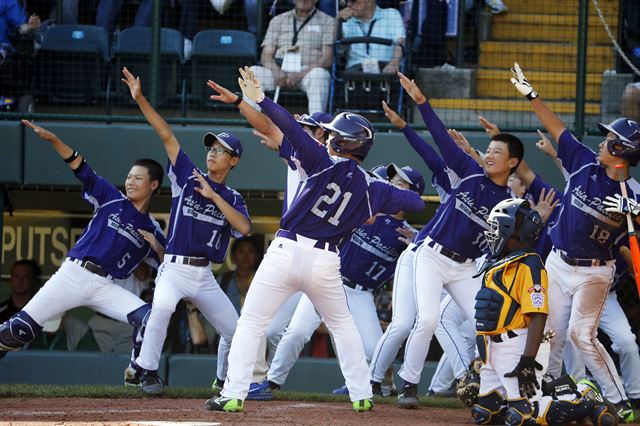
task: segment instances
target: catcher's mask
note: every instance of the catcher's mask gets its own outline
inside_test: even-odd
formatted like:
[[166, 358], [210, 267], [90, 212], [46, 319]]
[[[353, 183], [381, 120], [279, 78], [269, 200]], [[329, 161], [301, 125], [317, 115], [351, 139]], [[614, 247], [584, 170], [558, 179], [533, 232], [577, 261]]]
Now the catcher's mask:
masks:
[[485, 231], [485, 236], [489, 244], [490, 250], [493, 256], [497, 256], [504, 250], [506, 243], [515, 233], [519, 226], [517, 237], [521, 243], [532, 246], [539, 234], [544, 224], [542, 219], [538, 213], [530, 207], [529, 203], [523, 199], [518, 199], [510, 198], [502, 201], [495, 206], [490, 213], [487, 221], [491, 227], [491, 231]]

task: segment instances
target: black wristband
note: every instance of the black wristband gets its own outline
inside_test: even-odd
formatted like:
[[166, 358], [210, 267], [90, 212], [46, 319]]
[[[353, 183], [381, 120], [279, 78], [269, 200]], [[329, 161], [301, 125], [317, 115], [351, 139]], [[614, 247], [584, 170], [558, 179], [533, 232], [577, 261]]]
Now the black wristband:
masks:
[[237, 99], [232, 103], [236, 106], [238, 106], [243, 100], [243, 94], [241, 91], [238, 95], [237, 93]]
[[538, 97], [538, 95], [536, 91], [533, 91], [526, 95], [527, 99], [531, 101], [536, 98]]
[[65, 164], [66, 163], [70, 163], [74, 161], [79, 155], [77, 151], [74, 151], [70, 157], [64, 159]]

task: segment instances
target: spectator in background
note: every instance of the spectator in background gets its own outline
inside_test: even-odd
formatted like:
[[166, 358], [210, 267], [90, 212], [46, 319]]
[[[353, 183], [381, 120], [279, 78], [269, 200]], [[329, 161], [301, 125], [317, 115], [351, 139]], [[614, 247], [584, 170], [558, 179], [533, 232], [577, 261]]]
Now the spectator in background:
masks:
[[10, 297], [0, 304], [0, 323], [5, 322], [24, 307], [33, 296], [39, 287], [39, 280], [41, 273], [41, 268], [35, 260], [29, 259], [23, 259], [14, 263], [11, 268], [9, 284], [11, 288]]
[[333, 44], [335, 37], [335, 20], [315, 7], [318, 0], [294, 0], [295, 8], [272, 19], [262, 44], [263, 49], [261, 57], [262, 66], [250, 67], [266, 91], [271, 91], [279, 87], [286, 89], [299, 89], [307, 93], [309, 114], [326, 111], [329, 94], [330, 74], [328, 69], [331, 65], [333, 56]]
[[373, 72], [377, 69], [383, 73], [394, 74], [399, 71], [400, 62], [403, 56], [403, 48], [406, 36], [403, 20], [398, 10], [393, 8], [382, 9], [376, 5], [375, 0], [347, 0], [347, 7], [341, 10], [338, 15], [338, 19], [342, 21], [342, 38], [371, 36], [391, 40], [395, 43], [394, 47], [377, 44], [354, 44], [349, 47], [346, 68], [356, 68], [368, 72]]

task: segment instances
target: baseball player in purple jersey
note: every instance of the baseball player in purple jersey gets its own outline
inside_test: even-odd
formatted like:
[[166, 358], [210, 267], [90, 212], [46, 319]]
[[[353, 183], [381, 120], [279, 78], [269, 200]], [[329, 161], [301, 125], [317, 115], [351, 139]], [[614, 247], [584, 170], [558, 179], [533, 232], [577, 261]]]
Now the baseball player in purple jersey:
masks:
[[[415, 321], [414, 263], [415, 252], [424, 240], [434, 221], [434, 218], [422, 228], [413, 241], [401, 254], [396, 264], [392, 298], [392, 319], [384, 333], [377, 343], [372, 356], [370, 365], [371, 375], [371, 383], [375, 395], [382, 396], [381, 385], [387, 371], [395, 359], [399, 349], [408, 336]], [[434, 149], [423, 139], [393, 110], [383, 103], [385, 114], [392, 124], [401, 129], [405, 137], [413, 148], [421, 157], [432, 173], [432, 184], [440, 196], [442, 203], [433, 218], [438, 217], [439, 213], [451, 190], [451, 180], [455, 178], [444, 162]]]
[[[374, 302], [373, 292], [392, 277], [397, 259], [406, 244], [398, 232], [398, 228], [411, 228], [404, 218], [404, 212], [398, 214], [378, 216], [373, 224], [366, 224], [356, 228], [350, 239], [340, 246], [340, 259], [342, 280], [347, 298], [347, 302], [362, 340], [366, 358], [370, 360], [376, 344], [382, 335], [382, 331]], [[308, 297], [303, 296], [277, 349], [267, 376], [267, 381], [258, 389], [251, 393], [270, 397], [271, 390], [281, 388], [302, 349], [322, 321]], [[408, 167], [398, 168], [395, 164], [390, 164], [387, 173], [394, 185], [400, 188], [413, 190], [420, 194], [424, 191], [424, 180], [418, 172]]]
[[145, 159], [136, 161], [127, 176], [125, 183], [126, 195], [119, 191], [115, 186], [96, 174], [83, 157], [67, 145], [51, 132], [24, 119], [22, 123], [31, 128], [41, 138], [48, 141], [69, 166], [83, 186], [82, 197], [94, 207], [94, 215], [77, 242], [68, 253], [66, 259], [58, 270], [35, 295], [24, 308], [9, 320], [0, 325], [0, 351], [15, 350], [34, 339], [46, 321], [61, 315], [66, 311], [81, 306], [86, 306], [113, 319], [130, 324], [134, 327], [134, 357], [139, 347], [143, 327], [147, 320], [150, 306], [135, 295], [114, 283], [114, 279], [123, 279], [129, 276], [148, 255], [157, 258], [163, 256], [165, 240], [159, 225], [147, 212], [152, 196], [161, 185], [163, 172], [161, 165], [153, 160]]
[[287, 137], [302, 180], [302, 187], [281, 221], [281, 226], [251, 284], [230, 350], [228, 375], [221, 397], [207, 401], [207, 407], [212, 410], [227, 411], [242, 411], [250, 380], [260, 337], [277, 310], [291, 294], [301, 290], [308, 295], [334, 337], [342, 371], [356, 411], [369, 411], [373, 406], [371, 388], [368, 381], [368, 368], [361, 340], [347, 306], [341, 278], [337, 245], [358, 226], [377, 213], [394, 214], [401, 210], [414, 211], [422, 209], [425, 204], [415, 192], [399, 189], [367, 174], [359, 165], [373, 144], [374, 132], [370, 123], [358, 114], [340, 113], [330, 124], [322, 126], [330, 132], [327, 148], [321, 146], [307, 134], [287, 111], [264, 96], [259, 82], [246, 67], [241, 72], [240, 86], [244, 94], [256, 102], [262, 110]]
[[[238, 318], [235, 308], [214, 278], [210, 263], [223, 263], [231, 235], [237, 238], [250, 232], [251, 224], [245, 202], [239, 193], [224, 184], [230, 171], [240, 160], [242, 145], [236, 137], [228, 133], [213, 134], [208, 132], [204, 137], [208, 173], [203, 174], [181, 148], [170, 127], [141, 94], [140, 79], [135, 77], [125, 68], [123, 81], [128, 85], [131, 95], [154, 130], [160, 136], [168, 156], [168, 175], [171, 181], [172, 203], [166, 254], [157, 276], [152, 311], [146, 329], [145, 339], [138, 358], [129, 366], [141, 374], [141, 387], [146, 394], [160, 394], [164, 387], [157, 373], [158, 365], [170, 318], [181, 298], [190, 301], [218, 331], [223, 339], [231, 341]], [[224, 377], [227, 373], [219, 371], [217, 377]]]
[[[291, 159], [289, 142], [283, 143], [285, 137], [278, 127], [273, 124], [271, 120], [248, 103], [244, 102], [242, 96], [237, 95], [213, 81], [209, 80], [206, 84], [218, 94], [210, 96], [212, 100], [235, 105], [255, 129], [254, 134], [261, 138], [261, 143], [271, 150], [278, 151], [280, 156], [287, 165], [287, 184], [285, 190], [282, 214], [283, 216], [291, 204], [300, 184], [300, 178], [296, 165]], [[281, 338], [295, 311], [302, 293], [297, 291], [281, 307], [270, 323], [266, 331], [267, 349], [266, 360], [269, 365], [274, 356]], [[304, 114], [296, 119], [301, 127], [306, 132], [320, 144], [325, 145], [328, 134], [320, 125], [324, 123], [330, 123], [333, 118], [329, 113], [317, 112], [310, 115]], [[259, 383], [251, 383], [247, 399], [265, 399], [264, 393], [266, 381]], [[224, 385], [224, 380], [217, 377], [212, 387], [214, 395], [219, 395]], [[282, 146], [286, 151], [281, 150]]]
[[[640, 160], [640, 125], [623, 117], [608, 125], [598, 125], [607, 138], [600, 144], [598, 154], [576, 140], [564, 124], [541, 100], [526, 79], [519, 65], [515, 62], [511, 81], [517, 90], [531, 101], [531, 106], [541, 122], [558, 143], [558, 158], [569, 176], [559, 216], [550, 233], [553, 248], [547, 259], [546, 265], [549, 276], [549, 316], [547, 326], [558, 334], [551, 342], [549, 373], [559, 377], [562, 367], [562, 356], [566, 338], [570, 338], [586, 365], [602, 388], [604, 397], [616, 405], [620, 417], [623, 421], [633, 417], [633, 412], [612, 359], [597, 339], [597, 328], [615, 270], [613, 249], [628, 234], [623, 214], [629, 212], [629, 205], [636, 202], [640, 193], [640, 184], [629, 176], [629, 168]], [[622, 172], [630, 199], [619, 197], [612, 205], [605, 200], [620, 193], [620, 177], [616, 165], [622, 165]]]
[[489, 230], [486, 220], [490, 211], [498, 202], [513, 196], [507, 184], [508, 178], [518, 165], [523, 155], [523, 144], [517, 137], [507, 134], [496, 135], [488, 146], [483, 168], [457, 146], [414, 81], [399, 73], [400, 82], [416, 104], [448, 167], [454, 171], [459, 179], [442, 211], [433, 224], [425, 241], [416, 252], [415, 263], [416, 321], [407, 341], [404, 362], [398, 375], [405, 381], [398, 400], [399, 405], [406, 408], [418, 407], [417, 387], [433, 334], [437, 326], [441, 292], [443, 285], [470, 321], [474, 320], [474, 297], [480, 287], [480, 281], [476, 276], [475, 259], [481, 256], [488, 246], [483, 232]]

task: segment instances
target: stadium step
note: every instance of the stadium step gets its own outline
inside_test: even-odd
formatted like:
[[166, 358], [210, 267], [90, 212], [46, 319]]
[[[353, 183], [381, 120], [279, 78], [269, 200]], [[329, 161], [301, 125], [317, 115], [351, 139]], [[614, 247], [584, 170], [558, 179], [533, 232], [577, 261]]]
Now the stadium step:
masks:
[[[569, 15], [541, 15], [509, 13], [494, 16], [491, 27], [491, 39], [499, 41], [540, 41], [563, 42], [575, 42], [578, 34], [578, 18], [577, 14]], [[609, 44], [610, 40], [597, 16], [593, 15], [589, 17], [588, 35], [588, 44]], [[617, 34], [617, 15], [608, 21], [612, 34]]]
[[[450, 109], [469, 110], [474, 111], [480, 114], [485, 111], [518, 111], [532, 113], [530, 102], [525, 99], [466, 99], [444, 98], [431, 98], [430, 102], [434, 109]], [[573, 114], [575, 111], [575, 101], [549, 101], [545, 102], [555, 113], [562, 114]], [[591, 115], [595, 115], [600, 113], [600, 104], [596, 102], [587, 102], [585, 106], [585, 113]], [[517, 97], [517, 94], [513, 94], [513, 88], [511, 91], [513, 97]]]
[[[575, 91], [576, 77], [575, 73], [527, 71], [526, 75], [528, 80], [532, 83], [533, 87], [540, 88], [541, 96], [545, 99], [575, 99]], [[515, 90], [510, 90], [512, 86], [510, 82], [511, 72], [507, 70], [480, 69], [477, 73], [476, 85], [477, 89], [477, 96], [483, 98], [513, 98], [517, 96]], [[586, 97], [587, 101], [599, 101], [601, 97], [601, 89], [602, 75], [598, 73], [587, 74], [586, 83]]]
[[[565, 14], [573, 14], [577, 15], [579, 4], [579, 0], [508, 0], [504, 2], [508, 6], [509, 13], [518, 14], [554, 15]], [[598, 2], [601, 9], [607, 20], [612, 20], [617, 17], [618, 11], [618, 0], [599, 0]], [[589, 0], [589, 12], [595, 16], [595, 9], [591, 0]]]
[[[518, 61], [525, 71], [550, 71], [575, 72], [577, 59], [577, 45], [567, 43], [537, 43], [515, 42], [487, 41], [480, 44], [480, 59], [479, 64], [481, 68], [488, 68], [508, 70], [512, 67], [514, 61]], [[611, 48], [607, 46], [589, 46], [588, 51], [587, 73], [599, 73], [614, 66], [614, 56]]]

